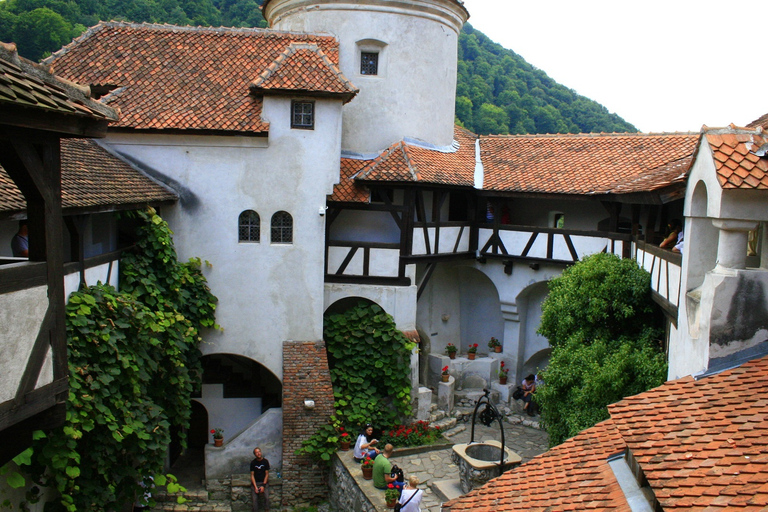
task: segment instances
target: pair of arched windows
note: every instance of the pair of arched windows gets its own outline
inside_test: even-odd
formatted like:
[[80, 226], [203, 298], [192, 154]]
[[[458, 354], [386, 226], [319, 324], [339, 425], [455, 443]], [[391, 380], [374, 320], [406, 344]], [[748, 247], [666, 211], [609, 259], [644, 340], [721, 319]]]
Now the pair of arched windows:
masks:
[[[272, 216], [271, 223], [271, 243], [291, 244], [293, 240], [293, 224], [292, 217], [288, 212], [282, 211], [278, 211]], [[260, 242], [260, 218], [257, 212], [250, 210], [244, 210], [239, 217], [238, 230], [240, 242]]]

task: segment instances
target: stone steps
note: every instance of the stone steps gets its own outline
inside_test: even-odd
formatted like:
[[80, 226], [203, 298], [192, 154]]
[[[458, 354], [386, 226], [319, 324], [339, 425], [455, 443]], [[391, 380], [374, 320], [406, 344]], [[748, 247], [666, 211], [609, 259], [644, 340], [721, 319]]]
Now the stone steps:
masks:
[[[231, 505], [229, 502], [211, 500], [207, 490], [202, 489], [200, 490], [188, 490], [184, 492], [174, 493], [157, 492], [154, 497], [157, 504], [151, 509], [155, 511], [180, 512], [232, 512]], [[178, 503], [179, 496], [185, 499], [184, 503]]]
[[466, 426], [462, 424], [463, 425], [458, 425], [446, 431], [444, 431], [443, 436], [446, 438], [450, 439], [454, 436], [466, 430]]

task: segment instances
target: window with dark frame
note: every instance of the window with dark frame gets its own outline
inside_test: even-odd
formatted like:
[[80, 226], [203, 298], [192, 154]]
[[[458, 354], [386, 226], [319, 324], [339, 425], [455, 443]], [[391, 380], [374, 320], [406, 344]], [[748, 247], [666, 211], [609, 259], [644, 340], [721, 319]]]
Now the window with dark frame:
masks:
[[314, 101], [304, 101], [292, 100], [292, 108], [291, 127], [299, 129], [314, 129]]
[[361, 69], [360, 73], [363, 75], [378, 75], [378, 64], [379, 52], [361, 52]]
[[260, 242], [260, 217], [254, 210], [245, 210], [240, 215], [238, 224], [239, 242]]
[[291, 244], [293, 240], [293, 234], [292, 217], [288, 212], [282, 211], [278, 211], [273, 215], [271, 223], [271, 243]]

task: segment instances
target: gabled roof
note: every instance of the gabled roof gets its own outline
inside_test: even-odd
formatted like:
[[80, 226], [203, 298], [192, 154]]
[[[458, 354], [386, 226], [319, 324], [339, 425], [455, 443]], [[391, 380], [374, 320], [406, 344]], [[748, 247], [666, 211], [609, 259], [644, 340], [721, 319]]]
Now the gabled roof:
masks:
[[315, 95], [337, 95], [344, 99], [345, 103], [351, 100], [358, 91], [344, 76], [316, 44], [298, 43], [291, 43], [261, 74], [251, 85], [251, 90], [255, 92], [268, 92], [309, 93]]
[[[37, 115], [49, 115], [68, 116], [90, 121], [103, 122], [106, 129], [106, 122], [116, 120], [118, 116], [114, 110], [89, 98], [90, 90], [53, 75], [43, 66], [32, 62], [19, 56], [15, 44], [0, 43], [0, 108], [3, 112], [3, 124], [49, 130], [72, 134], [72, 131], [64, 131], [63, 123], [54, 121], [48, 127]], [[79, 133], [88, 129], [86, 125], [79, 127], [75, 124], [75, 131]]]
[[[249, 28], [177, 27], [179, 26], [105, 22], [94, 27], [48, 59], [54, 70], [69, 79], [112, 91], [101, 99], [106, 103], [120, 109], [123, 114], [116, 127], [144, 130], [196, 130], [258, 134], [268, 131], [268, 123], [261, 119], [262, 99], [250, 93], [250, 84], [256, 79], [295, 42], [313, 44], [334, 67], [338, 64], [338, 41], [332, 37]], [[283, 69], [296, 70], [292, 64]]]
[[608, 457], [626, 449], [637, 462], [655, 498], [663, 510], [698, 511], [738, 510], [747, 512], [768, 510], [768, 357], [763, 357], [731, 370], [696, 380], [690, 377], [668, 382], [659, 387], [608, 407], [612, 418], [601, 423], [464, 496], [444, 504], [444, 509], [500, 512], [511, 511], [589, 510], [608, 511], [629, 511], [627, 501], [608, 463]]
[[629, 134], [524, 135], [480, 137], [481, 156], [485, 170], [484, 189], [532, 193], [589, 195], [594, 194], [623, 194], [656, 190], [677, 183], [683, 183], [691, 166], [700, 134]]
[[704, 133], [712, 151], [718, 180], [723, 189], [768, 189], [768, 138], [759, 127], [756, 131], [749, 131], [732, 126], [723, 130], [711, 130]]
[[[169, 189], [157, 183], [119, 158], [110, 153], [90, 139], [61, 139], [62, 204], [65, 214], [70, 210], [79, 209], [99, 211], [104, 210], [118, 210], [152, 204], [176, 201], [178, 196]], [[24, 197], [2, 167], [0, 167], [0, 212], [9, 213], [17, 213], [26, 210], [26, 203]]]
[[454, 128], [454, 138], [459, 147], [454, 151], [444, 151], [432, 149], [410, 142], [399, 142], [394, 144], [373, 161], [374, 162], [356, 177], [361, 180], [368, 181], [413, 182], [445, 185], [470, 186], [474, 185], [475, 149], [476, 135], [458, 126]]

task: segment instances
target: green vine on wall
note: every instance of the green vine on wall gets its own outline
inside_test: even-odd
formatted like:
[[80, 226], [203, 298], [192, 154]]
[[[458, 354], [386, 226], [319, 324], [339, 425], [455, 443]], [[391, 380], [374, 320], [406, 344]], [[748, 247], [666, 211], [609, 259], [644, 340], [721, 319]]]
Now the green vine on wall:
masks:
[[340, 426], [345, 425], [349, 431], [354, 432], [363, 425], [370, 422], [383, 427], [394, 426], [412, 414], [411, 402], [410, 357], [415, 345], [396, 326], [393, 318], [378, 305], [361, 303], [343, 313], [330, 315], [324, 319], [324, 337], [328, 351], [335, 401], [335, 414], [328, 425], [320, 428], [311, 438], [304, 442], [298, 453], [308, 455], [319, 460], [329, 461], [331, 456], [338, 448], [338, 434]]
[[[66, 310], [70, 386], [65, 424], [34, 444], [30, 465], [35, 482], [58, 489], [62, 508], [69, 511], [96, 510], [117, 510], [144, 492], [140, 485], [166, 485], [166, 479], [162, 472], [171, 438], [171, 427], [189, 427], [191, 394], [200, 383], [202, 370], [198, 345], [202, 340], [199, 330], [204, 327], [217, 328], [214, 317], [217, 299], [209, 292], [198, 258], [182, 264], [178, 262], [169, 227], [153, 210], [133, 214], [139, 222], [139, 240], [134, 249], [121, 260], [121, 290], [100, 284], [82, 289], [69, 298]], [[181, 443], [186, 444], [182, 428]]]

